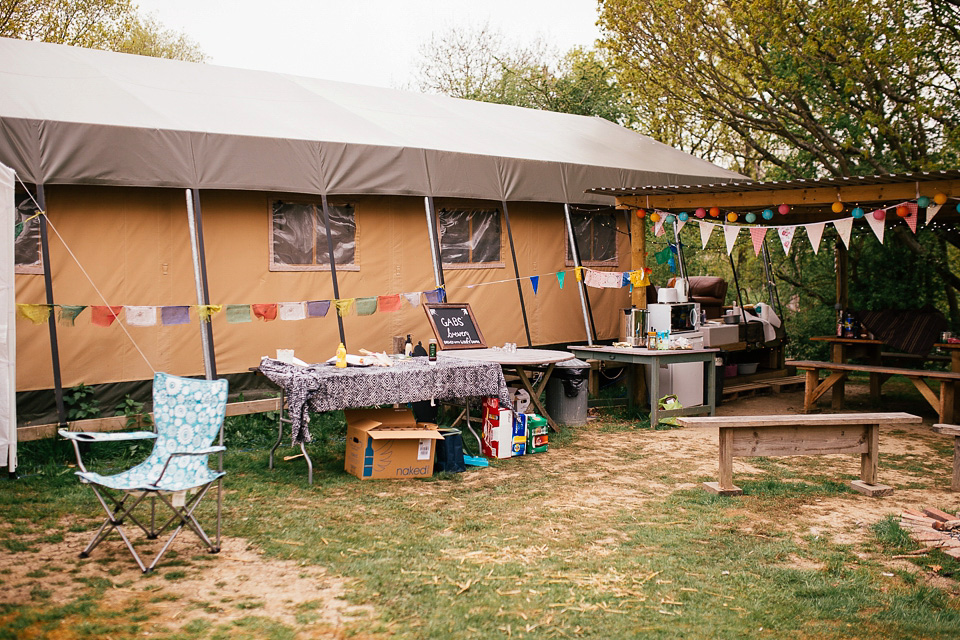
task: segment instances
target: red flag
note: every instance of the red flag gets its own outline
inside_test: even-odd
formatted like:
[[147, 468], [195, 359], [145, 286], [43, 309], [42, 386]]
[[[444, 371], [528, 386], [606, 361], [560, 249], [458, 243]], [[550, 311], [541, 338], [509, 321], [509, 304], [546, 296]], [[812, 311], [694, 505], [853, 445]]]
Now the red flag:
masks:
[[253, 304], [252, 309], [255, 316], [264, 320], [265, 321], [271, 321], [277, 319], [278, 307], [276, 303], [270, 304]]
[[95, 326], [107, 327], [111, 325], [117, 317], [120, 312], [123, 308], [122, 304], [121, 306], [91, 306], [91, 310], [92, 314], [91, 321]]

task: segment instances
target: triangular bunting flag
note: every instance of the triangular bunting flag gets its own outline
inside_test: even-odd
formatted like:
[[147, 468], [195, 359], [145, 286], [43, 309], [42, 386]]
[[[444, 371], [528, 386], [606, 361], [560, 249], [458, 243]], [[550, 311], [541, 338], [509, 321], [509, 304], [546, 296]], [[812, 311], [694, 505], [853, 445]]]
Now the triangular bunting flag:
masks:
[[733, 248], [741, 227], [734, 225], [722, 225], [727, 249], [728, 255], [732, 253]]
[[926, 224], [930, 224], [934, 216], [938, 213], [942, 206], [942, 205], [932, 203], [927, 207], [926, 220]]
[[556, 274], [560, 289], [563, 289], [565, 277], [565, 272], [563, 271], [557, 271]]
[[59, 305], [60, 309], [59, 314], [59, 323], [65, 326], [75, 326], [76, 317], [87, 307], [82, 305]]
[[796, 229], [796, 227], [791, 226], [787, 227], [778, 227], [777, 232], [782, 244], [785, 255], [788, 254], [791, 248], [793, 239]]
[[759, 255], [762, 248], [766, 233], [768, 228], [764, 226], [756, 226], [749, 229], [753, 246], [755, 252], [755, 256]]
[[[863, 217], [865, 218], [881, 244], [883, 244], [884, 239], [885, 221], [885, 216], [879, 220], [875, 218], [873, 211], [871, 213]], [[883, 211], [882, 209], [878, 211]]]
[[835, 220], [832, 222], [838, 233], [843, 240], [846, 247], [849, 249], [850, 240], [852, 229], [853, 217]]
[[700, 225], [700, 231], [702, 244], [702, 248], [705, 249], [708, 242], [714, 229], [715, 225], [711, 223], [701, 222]]
[[818, 252], [826, 222], [825, 223], [813, 223], [804, 225], [808, 238], [815, 254], [819, 253]]
[[676, 228], [677, 233], [679, 233], [687, 222], [687, 220], [682, 220], [678, 218], [677, 217]]
[[665, 214], [661, 213], [659, 218], [655, 224], [654, 231], [654, 235], [658, 237], [665, 233], [664, 225], [665, 221]]
[[539, 276], [530, 276], [530, 281], [535, 295], [537, 294], [539, 281]]
[[905, 202], [898, 206], [904, 206], [908, 209], [909, 213], [904, 219], [913, 233], [916, 233], [918, 218], [918, 205], [914, 202]]

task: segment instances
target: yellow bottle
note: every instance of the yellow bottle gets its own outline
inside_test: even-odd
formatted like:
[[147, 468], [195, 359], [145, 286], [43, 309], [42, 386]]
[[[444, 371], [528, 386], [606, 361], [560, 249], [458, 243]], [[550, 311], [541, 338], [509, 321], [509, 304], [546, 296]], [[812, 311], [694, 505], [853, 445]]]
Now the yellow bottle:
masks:
[[347, 365], [346, 355], [347, 355], [345, 347], [343, 343], [340, 343], [337, 350], [336, 355], [336, 368], [345, 368]]

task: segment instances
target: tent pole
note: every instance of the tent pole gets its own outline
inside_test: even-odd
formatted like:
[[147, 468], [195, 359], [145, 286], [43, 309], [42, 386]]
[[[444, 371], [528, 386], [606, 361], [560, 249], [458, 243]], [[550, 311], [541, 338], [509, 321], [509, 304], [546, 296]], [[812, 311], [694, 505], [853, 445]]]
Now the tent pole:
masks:
[[728, 253], [728, 258], [732, 272], [737, 293], [737, 298], [739, 305], [742, 310], [743, 307], [743, 302], [741, 292], [739, 285], [737, 270], [732, 257], [732, 253]]
[[[200, 208], [199, 191], [191, 189], [185, 189], [185, 195], [195, 280], [197, 302], [200, 306], [209, 304], [209, 299], [204, 251], [202, 237], [202, 216]], [[216, 378], [215, 360], [211, 322], [200, 321], [201, 340], [206, 380], [212, 380]]]
[[[585, 329], [587, 336], [588, 345], [593, 345], [593, 338], [595, 334], [595, 329], [588, 295], [585, 290], [585, 284], [580, 280], [577, 281]], [[581, 266], [580, 254], [578, 244], [573, 230], [570, 205], [565, 203], [564, 208], [565, 221], [566, 223], [571, 250], [575, 267], [579, 269]]]
[[425, 207], [428, 230], [430, 237], [431, 254], [432, 254], [436, 286], [443, 290], [442, 296], [445, 301], [447, 297], [445, 287], [445, 282], [442, 264], [442, 258], [439, 240], [439, 235], [437, 227], [437, 219], [434, 200], [430, 195], [425, 198]]
[[54, 300], [47, 227], [45, 195], [43, 184], [37, 184], [37, 202], [43, 214], [38, 217], [40, 233], [41, 251], [46, 299], [46, 304], [51, 306], [51, 311], [48, 321], [54, 384], [55, 399], [60, 427], [67, 427], [67, 418], [63, 398], [63, 392], [58, 342], [56, 324], [56, 315], [53, 310]]
[[[325, 229], [327, 240], [333, 291], [335, 300], [339, 302], [340, 296], [335, 261], [335, 256], [330, 223], [329, 207], [326, 195], [324, 193], [321, 197]], [[342, 317], [337, 309], [337, 318], [340, 341], [346, 347], [346, 342]]]
[[525, 303], [520, 280], [518, 265], [508, 208], [506, 200], [501, 201], [503, 210], [514, 268], [524, 327], [526, 335], [528, 347], [533, 347], [532, 343], [529, 325], [525, 307]]
[[767, 283], [770, 306], [775, 309], [778, 316], [782, 318], [782, 307], [780, 302], [779, 295], [773, 277], [772, 263], [766, 240], [764, 236], [762, 247], [765, 276]]
[[686, 279], [687, 275], [685, 261], [676, 218], [674, 218], [673, 228], [674, 232], [675, 244], [677, 252], [678, 276], [680, 278]]

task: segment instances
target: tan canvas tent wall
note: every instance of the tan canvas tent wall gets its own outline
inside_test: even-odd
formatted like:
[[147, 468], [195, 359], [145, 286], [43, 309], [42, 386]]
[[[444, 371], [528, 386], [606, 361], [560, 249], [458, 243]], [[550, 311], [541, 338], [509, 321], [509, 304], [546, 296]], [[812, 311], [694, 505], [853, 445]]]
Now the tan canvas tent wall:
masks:
[[[684, 183], [738, 179], [737, 175], [603, 120], [275, 74], [118, 54], [0, 38], [0, 160], [14, 167], [26, 184], [45, 186], [48, 218], [109, 301], [116, 305], [183, 305], [196, 303], [183, 189], [200, 189], [211, 304], [247, 304], [333, 298], [329, 271], [275, 272], [267, 264], [271, 200], [276, 198], [337, 199], [356, 205], [359, 270], [338, 272], [342, 298], [428, 290], [435, 287], [423, 197], [453, 206], [509, 207], [521, 276], [552, 273], [567, 268], [563, 205], [612, 204], [612, 199], [583, 192], [601, 185]], [[221, 314], [212, 323], [219, 372], [241, 372], [278, 348], [294, 348], [310, 361], [330, 356], [337, 341], [334, 318], [227, 326]], [[146, 379], [151, 371], [117, 324], [102, 329], [82, 320], [59, 333], [64, 385]], [[513, 278], [505, 232], [502, 238], [503, 267], [444, 271], [449, 298], [472, 303], [489, 343], [520, 342], [523, 331], [515, 283], [484, 284]], [[545, 278], [536, 297], [526, 282], [530, 329], [535, 345], [585, 339], [576, 286], [571, 276], [563, 289]], [[196, 316], [189, 326], [129, 328], [153, 367], [181, 375], [203, 372]], [[352, 348], [385, 349], [392, 335], [429, 336], [421, 308], [344, 320]], [[19, 358], [32, 366], [18, 368], [18, 390], [50, 388], [50, 345], [43, 327], [20, 323]], [[52, 238], [50, 268], [58, 304], [101, 304], [57, 237]], [[616, 309], [627, 304], [625, 290], [590, 290], [599, 338], [616, 335]], [[42, 276], [18, 275], [17, 302], [40, 304], [45, 300]], [[619, 217], [617, 269], [629, 269], [629, 249], [624, 221]]]

